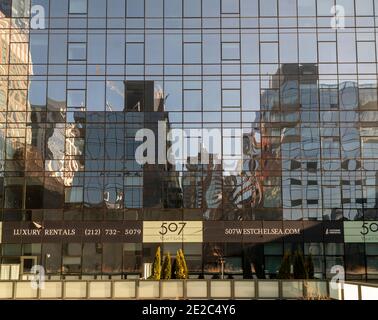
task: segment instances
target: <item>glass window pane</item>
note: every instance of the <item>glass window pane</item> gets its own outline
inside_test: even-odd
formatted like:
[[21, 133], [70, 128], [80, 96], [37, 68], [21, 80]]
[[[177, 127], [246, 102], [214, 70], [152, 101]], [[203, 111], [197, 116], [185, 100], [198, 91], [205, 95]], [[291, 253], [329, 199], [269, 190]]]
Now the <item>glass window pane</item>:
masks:
[[203, 37], [203, 63], [220, 63], [221, 57], [221, 48], [220, 35], [214, 34], [204, 34]]
[[144, 15], [144, 1], [136, 0], [127, 0], [127, 16], [130, 17], [143, 17]]
[[344, 253], [344, 245], [341, 243], [325, 243], [325, 251], [326, 255], [343, 255]]
[[316, 63], [317, 61], [317, 39], [316, 34], [299, 34], [299, 63]]
[[374, 11], [373, 0], [355, 0], [356, 11], [356, 15], [374, 15]]
[[144, 44], [142, 43], [127, 43], [126, 46], [126, 63], [129, 64], [143, 64], [144, 62]]
[[269, 244], [265, 244], [264, 247], [264, 254], [267, 255], [282, 255], [283, 251], [283, 247], [281, 243], [271, 243]]
[[259, 49], [260, 49], [259, 42], [259, 36], [254, 34], [242, 34], [241, 39], [241, 59], [243, 63], [258, 63], [260, 54]]
[[378, 257], [367, 257], [367, 261], [366, 259], [367, 265], [367, 269], [368, 277], [372, 279], [377, 279], [378, 277]]
[[369, 255], [377, 255], [378, 257], [378, 244], [374, 243], [370, 243], [366, 244], [366, 254]]
[[336, 42], [320, 42], [318, 43], [319, 55], [319, 62], [336, 62]]
[[240, 12], [242, 16], [247, 17], [254, 17], [258, 16], [259, 9], [258, 11], [259, 0], [240, 0], [240, 5], [241, 9]]
[[150, 64], [162, 64], [163, 62], [163, 36], [161, 35], [146, 35], [145, 46], [145, 63]]
[[12, 8], [11, 4], [12, 0], [4, 0], [0, 2], [0, 10], [5, 16], [10, 17], [11, 15]]
[[375, 46], [374, 42], [357, 42], [358, 58], [358, 62], [375, 62]]
[[103, 253], [102, 272], [107, 273], [118, 273], [122, 272], [122, 256], [123, 244], [119, 243], [104, 243], [103, 246]]
[[267, 43], [263, 42], [260, 47], [261, 53], [260, 57], [262, 63], [277, 63], [278, 61], [278, 43]]
[[98, 110], [99, 111], [104, 111], [105, 109], [105, 82], [103, 81], [89, 81], [87, 85], [87, 110], [92, 111]]
[[317, 3], [317, 12], [319, 16], [330, 16], [331, 14], [331, 10], [334, 5], [334, 0], [318, 0]]
[[106, 82], [106, 107], [107, 111], [123, 111], [124, 109], [124, 82], [122, 81], [117, 81], [109, 80], [107, 81]]
[[190, 111], [197, 110], [201, 110], [202, 104], [202, 94], [201, 90], [185, 90], [184, 93], [184, 110]]
[[205, 0], [207, 1], [202, 1], [202, 13], [203, 17], [219, 17], [220, 15], [220, 0]]
[[125, 17], [125, 4], [126, 6], [125, 0], [107, 0], [107, 16], [110, 17]]
[[203, 105], [204, 111], [215, 110], [220, 110], [221, 106], [221, 86], [220, 81], [204, 81], [203, 84]]
[[101, 272], [102, 245], [101, 244], [93, 243], [84, 243], [83, 248], [82, 272], [88, 274], [97, 273]]
[[56, 109], [59, 110], [59, 106], [61, 105], [65, 105], [66, 101], [66, 82], [64, 81], [49, 81], [48, 84], [48, 107], [52, 110]]
[[42, 35], [32, 34], [30, 37], [30, 46], [31, 62], [34, 64], [45, 64], [47, 63], [48, 43], [48, 38], [46, 33], [46, 35]]
[[239, 43], [222, 43], [222, 59], [225, 60], [236, 60], [240, 59], [240, 50]]
[[260, 88], [259, 81], [255, 80], [250, 80], [252, 81], [242, 81], [242, 104], [243, 110], [260, 110]]
[[46, 105], [46, 87], [47, 85], [45, 81], [31, 81], [29, 92], [29, 96], [28, 97], [32, 108], [38, 107], [38, 108], [42, 107], [43, 109]]
[[280, 0], [278, 1], [279, 5], [279, 15], [282, 16], [296, 16], [297, 12], [297, 7], [296, 0]]
[[165, 17], [181, 17], [182, 15], [182, 0], [165, 0], [164, 5], [164, 7]]
[[146, 14], [145, 12], [146, 17], [163, 17], [163, 0], [145, 0], [146, 8]]
[[226, 89], [228, 90], [223, 90], [222, 95], [223, 101], [222, 106], [225, 107], [240, 107], [240, 90], [234, 89], [236, 90], [230, 89]]
[[105, 62], [105, 52], [106, 48], [105, 41], [105, 35], [103, 34], [88, 34], [88, 51], [87, 55], [88, 63], [104, 64]]
[[106, 1], [100, 0], [90, 0], [88, 4], [88, 15], [90, 18], [93, 17], [105, 17], [106, 15]]
[[345, 15], [348, 16], [353, 16], [354, 14], [354, 0], [336, 0], [336, 5], [339, 5], [343, 7], [345, 11]]
[[235, 14], [239, 13], [239, 0], [222, 0], [222, 13], [231, 13]]
[[338, 52], [338, 58], [339, 62], [355, 62], [356, 60], [356, 47], [355, 34], [345, 33], [338, 33], [337, 37], [338, 43], [337, 42]]
[[298, 54], [297, 35], [295, 34], [280, 34], [280, 41], [279, 45], [280, 55], [280, 63], [294, 63], [298, 62]]
[[277, 0], [260, 0], [260, 15], [263, 16], [277, 16]]
[[166, 104], [165, 106], [167, 111], [181, 111], [182, 107], [182, 83], [179, 81], [166, 81], [165, 84], [164, 90], [168, 97], [166, 100]]
[[181, 34], [167, 34], [165, 35], [164, 44], [164, 49], [165, 47], [164, 54], [164, 62], [167, 64], [181, 64], [182, 62], [182, 38]]
[[200, 64], [201, 62], [201, 44], [199, 43], [184, 43], [184, 63], [196, 64]]
[[30, 0], [13, 0], [12, 3], [12, 17], [29, 17], [30, 13]]
[[69, 43], [68, 48], [68, 56], [69, 60], [85, 60], [86, 58], [86, 44], [84, 43]]
[[67, 58], [66, 56], [67, 54], [67, 36], [63, 34], [58, 34], [50, 33], [49, 38], [49, 63], [65, 63]]
[[50, 17], [67, 17], [68, 11], [68, 0], [63, 0], [59, 1], [50, 1]]
[[83, 90], [68, 90], [67, 93], [67, 106], [70, 107], [81, 107], [85, 106], [85, 91]]
[[87, 0], [70, 0], [69, 5], [69, 12], [73, 14], [83, 14], [87, 13]]
[[124, 64], [125, 59], [124, 54], [125, 56], [125, 36], [122, 34], [108, 34], [107, 39], [107, 62], [110, 64]]
[[201, 0], [183, 0], [184, 2], [184, 17], [200, 17], [201, 15]]
[[3, 244], [2, 247], [2, 255], [5, 256], [9, 255], [10, 256], [21, 255], [21, 244]]
[[316, 16], [316, 7], [315, 0], [298, 0], [298, 15], [301, 16]]

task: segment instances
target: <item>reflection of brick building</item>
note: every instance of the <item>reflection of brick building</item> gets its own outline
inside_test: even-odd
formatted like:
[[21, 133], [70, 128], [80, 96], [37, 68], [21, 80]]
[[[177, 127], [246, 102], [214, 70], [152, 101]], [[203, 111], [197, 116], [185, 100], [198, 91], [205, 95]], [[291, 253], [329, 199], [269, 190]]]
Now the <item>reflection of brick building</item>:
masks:
[[[9, 76], [8, 81], [0, 81], [0, 123], [7, 123], [7, 128], [0, 126], [0, 170], [10, 172], [24, 171], [26, 167], [30, 166], [26, 157], [30, 151], [28, 144], [31, 142], [31, 130], [27, 123], [30, 122], [31, 110], [27, 97], [27, 92], [29, 88], [28, 74], [33, 75], [32, 68], [28, 61], [31, 61], [28, 42], [27, 34], [20, 32], [13, 34], [11, 39], [9, 32], [12, 22], [10, 18], [10, 7], [7, 7], [5, 2], [0, 9], [5, 9], [6, 15], [0, 10], [0, 52], [0, 77]], [[5, 206], [9, 208], [20, 209], [23, 205], [23, 194], [24, 186], [16, 179], [11, 176], [4, 178], [3, 172], [0, 175], [0, 189], [4, 183], [4, 194]]]

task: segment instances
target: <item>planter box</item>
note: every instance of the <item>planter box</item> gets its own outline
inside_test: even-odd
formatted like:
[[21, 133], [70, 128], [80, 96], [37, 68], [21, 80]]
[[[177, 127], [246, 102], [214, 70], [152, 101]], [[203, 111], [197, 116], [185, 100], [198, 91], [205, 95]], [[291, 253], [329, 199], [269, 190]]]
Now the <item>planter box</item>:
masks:
[[120, 299], [125, 298], [125, 299], [136, 298], [136, 282], [134, 281], [115, 281], [113, 286], [113, 297], [116, 298]]
[[213, 280], [211, 281], [210, 282], [210, 297], [213, 298], [231, 298], [231, 286], [232, 282], [231, 281], [217, 280]]
[[183, 286], [184, 282], [182, 281], [172, 280], [169, 280], [165, 281], [161, 281], [161, 297], [164, 298], [174, 298], [178, 299], [179, 298], [183, 298], [184, 294], [183, 291]]
[[0, 282], [0, 299], [11, 299], [13, 294], [13, 283], [11, 282]]
[[378, 287], [361, 286], [361, 299], [364, 300], [378, 300]]
[[186, 294], [187, 298], [193, 298], [191, 299], [198, 298], [206, 298], [207, 296], [207, 282], [203, 280], [187, 280], [186, 283]]
[[101, 299], [107, 298], [111, 298], [111, 282], [109, 281], [93, 281], [89, 283], [89, 298], [103, 298]]
[[159, 298], [160, 294], [159, 281], [147, 280], [145, 281], [139, 281], [138, 292], [138, 298], [147, 299]]
[[303, 281], [282, 281], [282, 296], [284, 299], [287, 298], [294, 298], [298, 299], [299, 298], [303, 298]]
[[234, 294], [235, 298], [240, 298], [251, 299], [256, 297], [255, 290], [255, 282], [253, 281], [243, 280], [245, 281], [234, 281]]
[[259, 281], [258, 284], [258, 298], [267, 298], [265, 299], [274, 298], [279, 298], [279, 282], [277, 281]]
[[330, 285], [329, 290], [329, 294], [330, 298], [338, 300], [342, 300], [342, 292], [341, 285], [340, 283], [336, 283], [334, 284], [335, 288], [332, 287], [332, 283], [328, 284]]
[[15, 298], [18, 299], [33, 299], [37, 298], [38, 290], [31, 287], [31, 282], [29, 281], [25, 281], [27, 282], [16, 282], [15, 285]]
[[45, 282], [44, 286], [45, 287], [40, 289], [40, 297], [44, 299], [61, 299], [62, 297], [62, 282], [54, 281], [47, 281], [49, 282]]
[[87, 283], [82, 281], [67, 281], [66, 283], [65, 281], [64, 292], [64, 298], [73, 299], [77, 299], [86, 298], [87, 290]]
[[327, 283], [323, 281], [310, 281], [312, 280], [305, 282], [306, 292], [307, 290], [306, 296], [307, 298], [312, 299], [328, 298], [327, 285]]
[[357, 285], [349, 284], [344, 284], [344, 300], [358, 300], [359, 298], [358, 287]]

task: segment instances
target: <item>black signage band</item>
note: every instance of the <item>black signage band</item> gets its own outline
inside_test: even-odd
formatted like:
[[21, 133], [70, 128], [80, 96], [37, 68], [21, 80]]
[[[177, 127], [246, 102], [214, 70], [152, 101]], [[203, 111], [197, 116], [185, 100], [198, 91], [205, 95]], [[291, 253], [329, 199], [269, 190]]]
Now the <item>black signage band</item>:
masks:
[[[344, 242], [343, 221], [337, 221], [213, 221], [198, 221], [195, 227], [182, 231], [187, 239], [182, 241], [186, 242], [197, 241], [206, 242], [237, 243], [264, 243], [280, 241], [293, 242]], [[149, 242], [150, 237], [144, 237], [143, 227], [147, 228], [144, 233], [151, 232], [151, 227], [160, 228], [161, 223], [145, 224], [141, 221], [90, 222], [86, 221], [47, 221], [43, 222], [2, 222], [2, 243], [21, 243], [76, 242], [113, 242], [134, 243]], [[202, 233], [202, 237], [194, 237], [189, 232]]]

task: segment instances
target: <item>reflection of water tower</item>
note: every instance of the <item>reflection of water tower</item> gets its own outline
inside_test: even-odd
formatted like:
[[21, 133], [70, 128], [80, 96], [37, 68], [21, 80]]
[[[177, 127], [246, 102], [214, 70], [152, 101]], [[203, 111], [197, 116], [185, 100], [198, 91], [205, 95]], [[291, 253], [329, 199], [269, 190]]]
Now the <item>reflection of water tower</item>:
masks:
[[[140, 128], [149, 129], [153, 132], [155, 137], [158, 137], [158, 122], [165, 122], [167, 133], [170, 130], [168, 112], [164, 112], [164, 103], [166, 98], [161, 88], [155, 88], [154, 81], [125, 81], [125, 103], [124, 112], [126, 112], [126, 120], [131, 117], [138, 118], [137, 124], [132, 122], [133, 126], [140, 126]], [[180, 207], [182, 202], [181, 197], [181, 191], [178, 180], [174, 175], [170, 176], [169, 174], [174, 172], [174, 168], [170, 163], [158, 164], [159, 144], [162, 142], [155, 140], [155, 164], [145, 164], [143, 167], [142, 180], [143, 178], [143, 206], [148, 207]], [[165, 147], [169, 149], [169, 142]]]
[[164, 112], [164, 104], [167, 97], [164, 96], [164, 93], [160, 86], [155, 88], [154, 81], [125, 81], [125, 104], [124, 111], [151, 112]]

